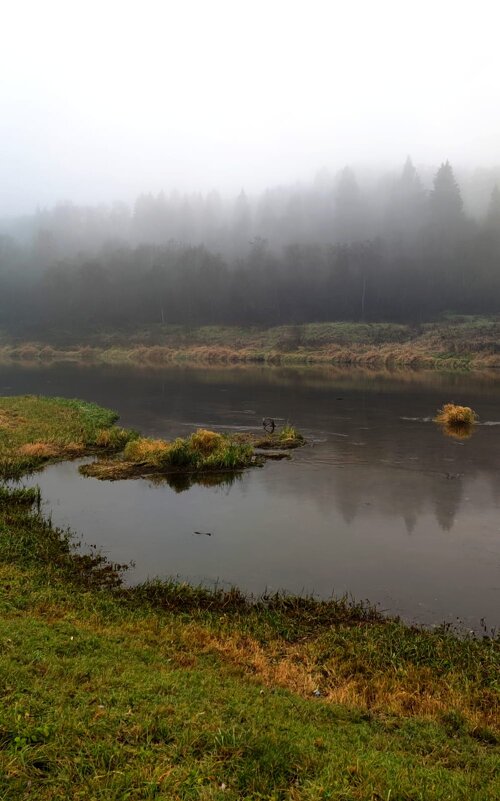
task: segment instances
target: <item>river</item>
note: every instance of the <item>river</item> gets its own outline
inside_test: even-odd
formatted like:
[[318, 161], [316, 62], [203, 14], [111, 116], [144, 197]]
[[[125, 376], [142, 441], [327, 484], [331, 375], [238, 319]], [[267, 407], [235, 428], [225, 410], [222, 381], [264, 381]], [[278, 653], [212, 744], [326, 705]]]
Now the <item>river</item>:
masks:
[[[434, 625], [447, 621], [480, 631], [483, 617], [488, 627], [500, 626], [500, 376], [402, 372], [393, 374], [309, 368], [247, 367], [215, 368], [173, 367], [155, 371], [129, 367], [58, 365], [50, 367], [0, 366], [0, 394], [37, 394], [84, 398], [119, 411], [121, 424], [155, 437], [183, 436], [201, 426], [218, 430], [260, 430], [263, 417], [283, 418], [297, 427], [307, 438], [307, 445], [287, 460], [252, 469], [233, 480], [216, 486], [195, 485], [186, 490], [141, 479], [108, 483], [79, 476], [77, 462], [51, 466], [28, 481], [40, 485], [45, 507], [55, 524], [71, 528], [86, 544], [95, 544], [115, 562], [132, 564], [125, 577], [131, 583], [157, 576], [176, 576], [193, 583], [227, 587], [234, 585], [254, 594], [279, 590], [322, 597], [347, 593], [409, 621]], [[470, 440], [448, 438], [432, 420], [437, 408], [449, 400], [473, 406], [481, 420]]]

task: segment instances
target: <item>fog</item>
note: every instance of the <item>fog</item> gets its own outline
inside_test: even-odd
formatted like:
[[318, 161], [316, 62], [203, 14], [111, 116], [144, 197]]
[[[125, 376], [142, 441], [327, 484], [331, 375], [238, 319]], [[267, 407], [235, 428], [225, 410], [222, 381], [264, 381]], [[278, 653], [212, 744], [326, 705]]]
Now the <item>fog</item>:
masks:
[[463, 186], [475, 170], [500, 164], [500, 117], [496, 7], [494, 2], [360, 2], [236, 2], [228, 0], [165, 2], [79, 2], [20, 0], [3, 5], [0, 59], [0, 217], [17, 217], [70, 200], [78, 205], [111, 204], [118, 200], [132, 205], [140, 193], [206, 193], [216, 189], [223, 197], [234, 198], [243, 188], [249, 197], [275, 186], [311, 181], [323, 167], [333, 175], [349, 164], [359, 177], [396, 171], [410, 153], [421, 175], [433, 175], [443, 161], [450, 159]]
[[489, 314], [500, 311], [500, 114], [495, 3], [407, 2], [224, 2], [34, 2], [22, 1], [3, 8], [0, 60], [0, 336], [75, 338], [94, 331], [168, 325], [273, 325], [338, 320], [423, 322], [446, 313]]

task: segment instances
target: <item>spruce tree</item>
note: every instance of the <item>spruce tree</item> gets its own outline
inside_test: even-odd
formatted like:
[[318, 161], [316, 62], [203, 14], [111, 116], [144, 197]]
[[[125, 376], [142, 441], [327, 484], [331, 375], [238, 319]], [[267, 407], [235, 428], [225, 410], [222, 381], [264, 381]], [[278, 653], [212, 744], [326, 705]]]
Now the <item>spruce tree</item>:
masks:
[[433, 223], [437, 226], [443, 228], [453, 227], [459, 224], [463, 221], [463, 203], [458, 184], [455, 179], [452, 168], [448, 160], [439, 169], [434, 179], [434, 186], [430, 196], [430, 206]]
[[341, 242], [350, 242], [363, 238], [365, 217], [361, 193], [353, 170], [349, 167], [345, 167], [340, 173], [335, 198], [335, 230], [337, 240]]

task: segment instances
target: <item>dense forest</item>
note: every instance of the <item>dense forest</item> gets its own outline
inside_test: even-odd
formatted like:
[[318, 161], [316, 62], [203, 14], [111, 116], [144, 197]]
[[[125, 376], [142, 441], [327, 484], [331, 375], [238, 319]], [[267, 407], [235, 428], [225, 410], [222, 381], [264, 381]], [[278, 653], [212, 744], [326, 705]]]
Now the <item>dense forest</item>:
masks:
[[254, 199], [242, 193], [231, 203], [216, 194], [185, 196], [177, 194], [139, 197], [133, 209], [119, 203], [109, 208], [84, 208], [67, 203], [20, 220], [0, 221], [0, 331], [6, 336], [71, 335], [109, 329], [131, 330], [152, 324], [213, 325], [272, 325], [341, 320], [422, 322], [448, 311], [460, 313], [495, 313], [500, 311], [500, 177], [493, 169], [468, 182], [466, 204], [451, 165], [446, 161], [430, 178], [421, 178], [409, 158], [399, 174], [364, 176], [361, 182], [349, 166], [333, 177], [324, 171], [309, 185], [273, 189]]

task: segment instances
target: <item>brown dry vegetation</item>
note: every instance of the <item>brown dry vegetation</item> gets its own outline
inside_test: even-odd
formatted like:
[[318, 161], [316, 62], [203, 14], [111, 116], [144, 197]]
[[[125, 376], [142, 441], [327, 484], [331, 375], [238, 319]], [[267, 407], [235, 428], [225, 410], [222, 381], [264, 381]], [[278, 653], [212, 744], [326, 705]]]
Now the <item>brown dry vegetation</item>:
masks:
[[14, 410], [4, 410], [0, 409], [0, 429], [8, 430], [6, 429], [14, 430], [27, 421], [23, 418], [20, 414]]
[[185, 625], [182, 636], [188, 650], [200, 650], [215, 653], [269, 687], [280, 687], [309, 698], [316, 690], [330, 703], [345, 705], [387, 715], [417, 716], [423, 718], [436, 719], [451, 708], [461, 712], [472, 726], [489, 726], [500, 733], [500, 704], [498, 694], [493, 692], [486, 696], [471, 687], [463, 687], [459, 677], [455, 679], [448, 674], [440, 677], [428, 666], [411, 665], [402, 673], [388, 671], [385, 667], [378, 671], [360, 669], [353, 671], [352, 661], [340, 654], [326, 658], [328, 635], [312, 636], [298, 643], [288, 643], [282, 640], [264, 645], [253, 637], [236, 632], [216, 633], [193, 623]]
[[52, 443], [42, 442], [32, 442], [22, 445], [18, 450], [18, 456], [25, 457], [23, 456], [38, 458], [47, 459], [56, 457], [62, 453], [65, 446], [57, 446]]
[[288, 326], [266, 329], [205, 328], [187, 329], [166, 326], [146, 332], [102, 335], [89, 342], [63, 347], [45, 343], [4, 344], [0, 349], [0, 360], [20, 360], [32, 362], [73, 361], [84, 363], [126, 363], [159, 367], [173, 363], [232, 364], [258, 363], [275, 364], [330, 364], [350, 366], [444, 368], [448, 369], [495, 368], [500, 367], [499, 341], [500, 337], [500, 322], [494, 318], [463, 317], [417, 327], [380, 323], [329, 323]]
[[469, 407], [458, 405], [453, 403], [444, 404], [435, 417], [435, 422], [451, 427], [465, 427], [474, 425], [478, 419], [478, 415]]
[[126, 444], [123, 455], [124, 460], [128, 462], [157, 464], [161, 457], [167, 453], [169, 448], [169, 442], [159, 439], [138, 438]]

